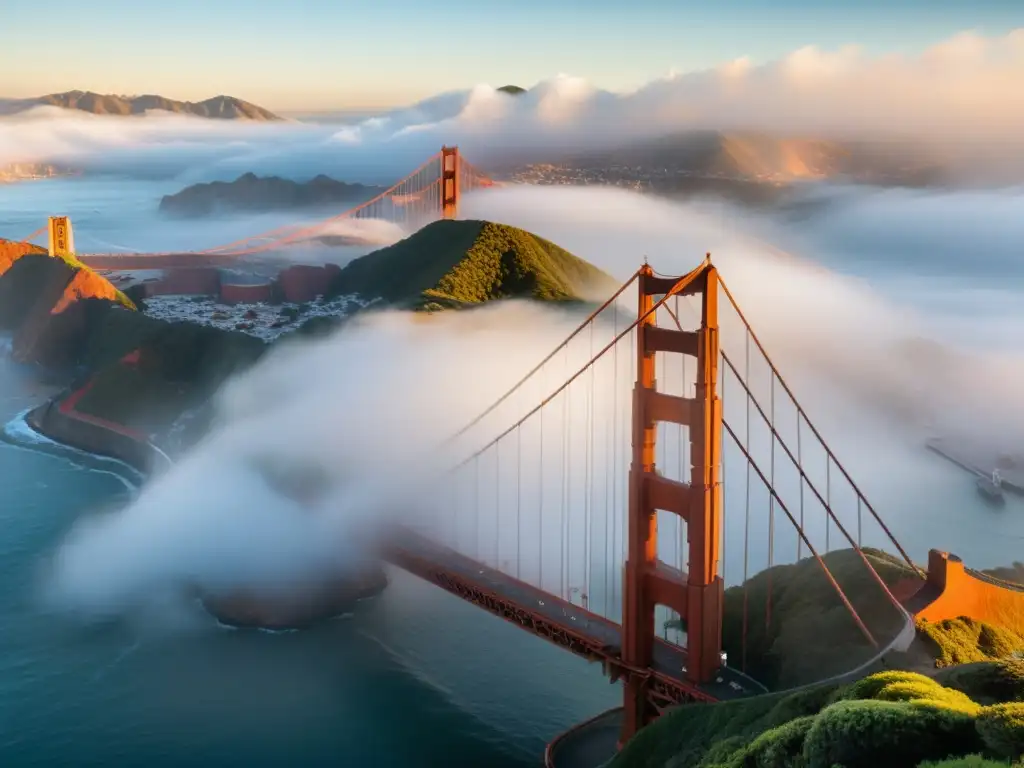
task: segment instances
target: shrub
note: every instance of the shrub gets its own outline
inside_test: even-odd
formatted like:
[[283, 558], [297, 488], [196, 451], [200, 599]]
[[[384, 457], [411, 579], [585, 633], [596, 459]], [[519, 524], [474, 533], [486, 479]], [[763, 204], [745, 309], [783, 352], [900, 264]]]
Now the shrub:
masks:
[[928, 685], [917, 682], [899, 682], [891, 683], [882, 688], [874, 698], [878, 700], [911, 702], [960, 711], [972, 715], [978, 712], [979, 706], [963, 693], [952, 689], [946, 688], [930, 679]]
[[1007, 768], [1007, 764], [1003, 762], [996, 762], [983, 757], [980, 755], [971, 755], [963, 757], [954, 758], [938, 761], [930, 761], [919, 764], [918, 768]]
[[814, 715], [796, 718], [784, 724], [764, 732], [752, 741], [729, 765], [738, 768], [800, 768], [805, 765], [803, 751], [805, 740], [815, 721]]
[[1024, 756], [1024, 702], [1011, 702], [989, 706], [982, 710], [976, 721], [977, 730], [989, 751], [1001, 757], [1016, 759]]
[[934, 680], [922, 674], [904, 671], [893, 670], [874, 674], [859, 680], [837, 691], [834, 700], [863, 700], [876, 698], [882, 690], [888, 686], [903, 683], [914, 684], [927, 687], [937, 684]]
[[1024, 635], [1005, 627], [999, 627], [966, 617], [935, 622], [918, 621], [918, 635], [930, 649], [938, 668], [980, 661], [987, 661], [1009, 657], [1024, 648]]
[[979, 752], [980, 741], [972, 716], [959, 711], [930, 707], [918, 707], [890, 701], [859, 700], [838, 702], [825, 710], [817, 717], [806, 737], [804, 756], [808, 768], [829, 768], [836, 764], [849, 768], [875, 768], [880, 765], [911, 766], [925, 760]]
[[1016, 659], [1006, 659], [1001, 661], [975, 663], [942, 669], [937, 673], [936, 680], [946, 687], [961, 691], [977, 702], [984, 705], [1011, 701], [1024, 701], [1024, 660]]

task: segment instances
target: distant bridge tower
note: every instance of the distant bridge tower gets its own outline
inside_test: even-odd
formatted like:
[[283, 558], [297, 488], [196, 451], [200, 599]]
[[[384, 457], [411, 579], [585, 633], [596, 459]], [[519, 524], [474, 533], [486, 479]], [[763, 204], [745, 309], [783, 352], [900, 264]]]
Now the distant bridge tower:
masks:
[[[723, 580], [717, 575], [722, 505], [720, 484], [722, 415], [717, 389], [719, 349], [718, 320], [718, 273], [709, 261], [684, 279], [656, 277], [648, 265], [642, 269], [639, 280], [639, 323], [637, 327], [637, 377], [634, 391], [632, 421], [633, 456], [629, 479], [628, 539], [623, 588], [622, 660], [631, 669], [651, 668], [655, 641], [655, 605], [662, 604], [678, 612], [687, 630], [687, 677], [695, 685], [713, 680], [721, 664]], [[658, 421], [682, 424], [689, 430], [691, 465], [689, 483], [671, 480], [656, 473], [655, 446]], [[693, 356], [698, 361], [695, 398], [658, 393], [655, 377], [655, 355], [660, 351]], [[700, 330], [688, 331], [657, 327], [652, 308], [656, 297], [670, 292], [702, 296], [702, 317]], [[686, 574], [660, 561], [657, 555], [657, 510], [678, 514], [687, 525], [688, 567]], [[656, 715], [642, 675], [629, 675], [624, 686], [623, 744]]]
[[70, 218], [66, 216], [58, 216], [49, 218], [48, 228], [49, 236], [49, 255], [63, 257], [75, 254], [73, 231]]
[[442, 218], [449, 219], [457, 219], [460, 194], [459, 184], [460, 172], [460, 159], [458, 147], [451, 147], [443, 146], [441, 152], [441, 208]]

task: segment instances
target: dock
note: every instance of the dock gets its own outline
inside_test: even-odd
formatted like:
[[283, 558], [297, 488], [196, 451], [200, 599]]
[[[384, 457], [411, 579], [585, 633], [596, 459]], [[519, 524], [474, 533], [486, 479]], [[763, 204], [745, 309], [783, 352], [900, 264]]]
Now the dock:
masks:
[[1024, 495], [1024, 469], [1012, 468], [1005, 468], [999, 465], [999, 457], [994, 455], [986, 455], [985, 451], [971, 450], [970, 446], [954, 447], [949, 440], [938, 438], [933, 438], [926, 441], [925, 447], [972, 474], [978, 477], [991, 478], [993, 471], [998, 468], [1001, 482], [1001, 486], [1004, 490], [1018, 494]]

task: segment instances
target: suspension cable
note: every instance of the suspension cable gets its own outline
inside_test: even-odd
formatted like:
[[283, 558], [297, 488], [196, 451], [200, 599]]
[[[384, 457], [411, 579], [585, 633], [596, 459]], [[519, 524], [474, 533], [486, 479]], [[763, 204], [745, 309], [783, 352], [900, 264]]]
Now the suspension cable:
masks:
[[923, 576], [920, 569], [912, 560], [874, 508], [870, 503], [809, 418], [792, 391], [785, 381], [760, 341], [724, 280], [719, 276], [719, 284], [748, 332], [786, 393], [788, 394], [797, 409], [803, 416], [805, 422], [852, 488], [863, 501], [865, 506], [907, 563], [919, 576]]
[[445, 446], [464, 434], [495, 410], [551, 360], [607, 308], [615, 302], [618, 298], [638, 277], [640, 273], [639, 268], [612, 296], [590, 314], [552, 351], [491, 405], [462, 428], [441, 443], [441, 447]]

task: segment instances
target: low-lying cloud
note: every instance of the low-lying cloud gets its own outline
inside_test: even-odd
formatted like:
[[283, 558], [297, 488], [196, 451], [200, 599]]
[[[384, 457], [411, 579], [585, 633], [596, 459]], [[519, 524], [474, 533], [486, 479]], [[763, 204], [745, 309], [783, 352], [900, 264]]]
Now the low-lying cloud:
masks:
[[46, 108], [0, 120], [0, 164], [18, 161], [57, 161], [93, 170], [194, 180], [235, 177], [247, 171], [307, 178], [323, 172], [343, 179], [380, 183], [396, 178], [446, 143], [457, 143], [482, 162], [495, 162], [510, 154], [584, 150], [685, 129], [758, 130], [803, 136], [864, 136], [924, 138], [970, 144], [1004, 142], [1017, 146], [1024, 131], [1024, 28], [996, 38], [964, 32], [917, 55], [869, 55], [853, 46], [830, 52], [809, 46], [761, 66], [745, 60], [727, 62], [711, 70], [669, 76], [622, 95], [603, 91], [576, 77], [558, 76], [515, 98], [484, 84], [465, 92], [449, 93], [345, 127], [296, 124], [244, 124], [153, 113], [142, 119], [89, 116]]
[[[218, 398], [220, 421], [214, 433], [127, 510], [83, 523], [66, 541], [56, 561], [55, 594], [76, 610], [109, 616], [146, 603], [152, 593], [174, 593], [189, 585], [219, 591], [297, 583], [348, 564], [390, 523], [428, 525], [453, 508], [438, 492], [434, 479], [473, 443], [487, 442], [556, 385], [572, 367], [558, 358], [544, 384], [512, 402], [451, 451], [438, 448], [445, 437], [472, 418], [553, 348], [579, 317], [515, 303], [426, 319], [399, 313], [377, 314], [322, 342], [283, 347], [253, 371], [229, 384]], [[1010, 301], [992, 303], [991, 296], [1020, 294], [1023, 267], [1019, 264], [990, 286], [970, 261], [955, 261], [941, 232], [921, 236], [916, 248], [886, 245], [891, 226], [852, 211], [847, 226], [875, 226], [870, 254], [884, 269], [854, 250], [842, 256], [844, 276], [826, 267], [829, 239], [819, 230], [803, 236], [796, 256], [773, 249], [753, 236], [790, 237], [787, 222], [768, 217], [758, 221], [612, 189], [511, 188], [467, 198], [465, 214], [527, 227], [625, 280], [646, 256], [660, 273], [683, 274], [710, 252], [747, 316], [811, 416], [888, 522], [917, 558], [930, 546], [950, 547], [980, 567], [1012, 561], [1019, 529], [1008, 516], [997, 533], [979, 525], [976, 537], [966, 537], [945, 493], [971, 481], [954, 468], [936, 465], [923, 449], [923, 440], [933, 431], [1015, 449], [1024, 434], [1024, 412], [1016, 386], [1024, 378], [1023, 317]], [[562, 499], [555, 482], [564, 465], [555, 403], [543, 452], [534, 433], [524, 430], [517, 451], [533, 472], [521, 481], [538, 494], [540, 466], [552, 498]], [[268, 486], [257, 466], [269, 463], [280, 468], [320, 466], [330, 478], [329, 491], [306, 507], [288, 500]], [[598, 408], [597, 435], [628, 422], [629, 374], [624, 371], [619, 396]], [[456, 527], [470, 525], [473, 494], [509, 494], [512, 483], [489, 481], [467, 477]], [[912, 220], [924, 203], [933, 215], [956, 222], [962, 198], [904, 199], [905, 213], [892, 221]], [[596, 454], [590, 477], [626, 478], [628, 430], [619, 453]], [[724, 309], [724, 348], [742, 367], [745, 343], [734, 316]], [[507, 517], [520, 502], [498, 503], [509, 521], [530, 533], [539, 505], [525, 500], [523, 518]], [[730, 514], [725, 530], [733, 553], [742, 551], [742, 515]], [[726, 471], [733, 506], [742, 498], [743, 471], [733, 462]], [[585, 423], [586, 379], [572, 398], [572, 424]], [[489, 552], [490, 530], [465, 529], [462, 538]], [[733, 384], [725, 407], [738, 429], [744, 418]], [[528, 565], [535, 552], [499, 553], [495, 545], [492, 559]], [[963, 295], [955, 307], [933, 302], [935, 295], [956, 289]], [[619, 329], [634, 311], [635, 298], [622, 298]], [[986, 232], [978, 230], [975, 262], [984, 261]], [[548, 523], [558, 529], [558, 501], [545, 506]], [[756, 537], [751, 549], [764, 567], [764, 538]], [[1006, 341], [984, 347], [971, 342], [997, 334]], [[889, 289], [894, 279], [914, 288], [899, 296]], [[780, 481], [795, 511], [796, 485]], [[734, 559], [725, 565], [731, 580], [743, 572]], [[595, 343], [580, 337], [574, 360]], [[505, 443], [502, 462], [516, 455], [517, 445]], [[557, 578], [559, 569], [548, 564], [546, 578]]]

